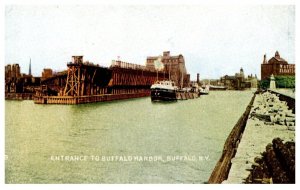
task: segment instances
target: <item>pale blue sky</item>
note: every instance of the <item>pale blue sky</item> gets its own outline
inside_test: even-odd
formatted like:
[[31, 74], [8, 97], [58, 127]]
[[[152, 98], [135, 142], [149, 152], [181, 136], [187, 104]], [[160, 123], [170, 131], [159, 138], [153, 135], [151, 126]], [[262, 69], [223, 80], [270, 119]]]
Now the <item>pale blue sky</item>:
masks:
[[217, 78], [226, 74], [232, 75], [243, 66], [245, 74], [257, 74], [260, 78], [260, 66], [265, 52], [268, 59], [274, 56], [276, 50], [290, 63], [295, 63], [295, 6], [248, 5], [240, 6], [218, 6], [208, 5], [204, 6], [186, 5], [138, 5], [134, 6], [116, 5], [84, 5], [73, 6], [67, 5], [61, 6], [43, 5], [38, 6], [20, 5], [16, 6], [8, 5], [5, 11], [5, 64], [18, 62], [21, 66], [21, 72], [28, 72], [29, 57], [32, 59], [32, 71], [35, 76], [40, 76], [44, 67], [60, 70], [66, 69], [66, 62], [70, 61], [72, 55], [84, 55], [84, 59], [106, 66], [110, 65], [111, 61], [119, 56], [121, 60], [139, 64], [145, 64], [146, 57], [158, 55], [167, 50], [171, 51], [171, 55], [184, 54], [187, 69], [192, 79], [196, 79], [196, 73], [200, 73], [200, 78]]

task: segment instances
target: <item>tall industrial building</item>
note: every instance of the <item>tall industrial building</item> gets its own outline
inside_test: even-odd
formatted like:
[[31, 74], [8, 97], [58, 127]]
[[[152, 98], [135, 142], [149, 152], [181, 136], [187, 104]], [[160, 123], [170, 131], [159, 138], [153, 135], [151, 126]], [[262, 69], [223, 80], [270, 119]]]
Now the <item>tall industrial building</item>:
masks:
[[149, 56], [147, 57], [146, 68], [153, 70], [155, 69], [155, 67], [154, 62], [160, 58], [161, 58], [161, 62], [163, 63], [164, 67], [163, 71], [167, 73], [170, 73], [170, 79], [175, 82], [176, 85], [180, 87], [181, 86], [185, 87], [189, 85], [190, 80], [190, 76], [187, 72], [183, 55], [179, 54], [180, 55], [172, 56], [170, 55], [170, 51], [165, 51], [162, 56]]

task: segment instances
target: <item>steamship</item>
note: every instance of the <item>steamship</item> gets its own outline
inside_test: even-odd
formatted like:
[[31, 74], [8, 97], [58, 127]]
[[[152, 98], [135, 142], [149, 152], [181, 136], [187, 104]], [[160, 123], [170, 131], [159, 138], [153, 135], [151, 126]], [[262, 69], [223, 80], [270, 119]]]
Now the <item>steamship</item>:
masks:
[[151, 89], [151, 100], [154, 101], [177, 101], [176, 94], [178, 88], [179, 87], [175, 86], [174, 82], [170, 81], [157, 81], [156, 83], [152, 85], [150, 89]]

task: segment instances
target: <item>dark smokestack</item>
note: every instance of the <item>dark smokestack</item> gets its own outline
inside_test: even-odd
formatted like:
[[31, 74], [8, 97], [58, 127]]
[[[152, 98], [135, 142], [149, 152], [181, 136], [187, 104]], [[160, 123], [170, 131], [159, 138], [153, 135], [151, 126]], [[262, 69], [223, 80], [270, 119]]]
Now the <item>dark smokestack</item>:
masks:
[[31, 59], [30, 57], [29, 70], [28, 74], [31, 75]]
[[265, 53], [264, 55], [263, 64], [267, 64], [266, 55]]

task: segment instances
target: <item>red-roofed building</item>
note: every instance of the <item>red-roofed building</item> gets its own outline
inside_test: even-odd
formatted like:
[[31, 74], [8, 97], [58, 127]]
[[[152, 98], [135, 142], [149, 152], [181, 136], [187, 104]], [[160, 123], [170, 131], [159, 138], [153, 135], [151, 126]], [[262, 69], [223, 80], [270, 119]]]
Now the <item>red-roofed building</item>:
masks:
[[272, 57], [267, 63], [266, 56], [265, 54], [264, 57], [263, 62], [261, 65], [261, 79], [264, 80], [269, 78], [272, 74], [275, 76], [283, 76], [281, 75], [295, 76], [295, 64], [288, 64], [288, 63], [285, 59], [281, 58], [279, 53], [277, 50], [274, 57]]

